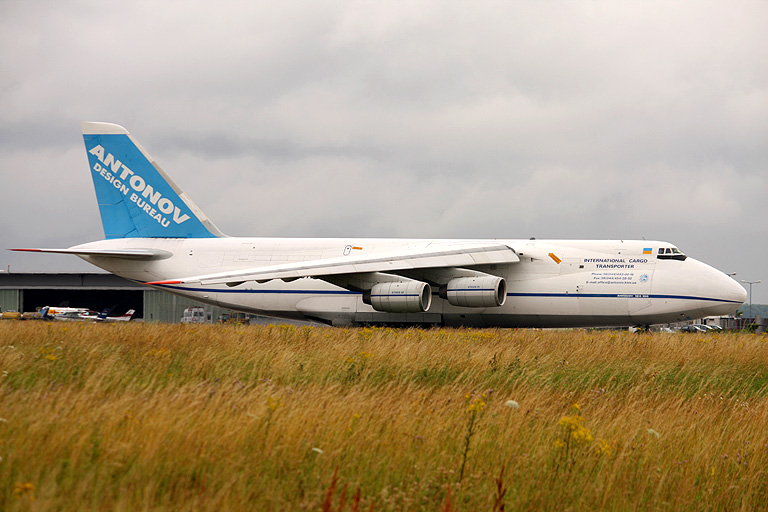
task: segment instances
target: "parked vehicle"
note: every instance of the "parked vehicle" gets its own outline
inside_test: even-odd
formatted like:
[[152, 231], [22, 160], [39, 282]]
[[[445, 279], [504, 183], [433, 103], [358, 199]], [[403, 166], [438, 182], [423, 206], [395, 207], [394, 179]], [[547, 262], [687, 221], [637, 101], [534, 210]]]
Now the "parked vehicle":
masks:
[[686, 332], [705, 333], [709, 332], [708, 326], [701, 324], [692, 324], [684, 326], [680, 329], [680, 332]]
[[184, 310], [181, 320], [182, 323], [206, 323], [206, 313], [203, 307], [192, 307]]
[[692, 332], [707, 333], [718, 332], [723, 331], [722, 327], [716, 325], [698, 324], [692, 324], [684, 326], [679, 330], [682, 332]]
[[219, 322], [221, 323], [244, 324], [248, 324], [250, 319], [250, 315], [246, 313], [231, 311], [233, 312], [229, 312], [223, 313], [219, 316]]

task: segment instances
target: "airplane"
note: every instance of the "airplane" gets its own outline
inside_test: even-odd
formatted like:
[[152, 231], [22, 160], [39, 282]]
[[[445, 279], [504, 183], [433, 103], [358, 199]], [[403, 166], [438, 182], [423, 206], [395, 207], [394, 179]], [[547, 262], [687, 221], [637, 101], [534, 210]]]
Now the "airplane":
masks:
[[130, 321], [135, 313], [135, 309], [129, 309], [125, 314], [118, 316], [109, 316], [110, 309], [106, 308], [99, 313], [92, 311], [86, 308], [52, 307], [46, 306], [39, 311], [42, 319], [52, 321], [85, 321], [108, 322], [119, 322]]
[[223, 234], [124, 127], [111, 123], [83, 122], [81, 127], [106, 238], [64, 249], [12, 249], [21, 251], [71, 254], [124, 278], [201, 302], [248, 313], [335, 325], [416, 325], [527, 328], [612, 326], [641, 326], [731, 314], [747, 299], [746, 290], [729, 276], [685, 254], [669, 242], [639, 240], [427, 239], [230, 237]]
[[85, 315], [90, 314], [91, 310], [88, 308], [56, 307], [46, 306], [40, 309], [41, 316], [45, 319], [53, 319], [57, 316], [70, 315], [70, 316]]
[[94, 321], [100, 318], [105, 318], [109, 311], [107, 308], [100, 313], [97, 313], [87, 308], [55, 307], [46, 306], [40, 309], [40, 314], [42, 319], [52, 321]]
[[107, 322], [125, 322], [130, 321], [133, 317], [135, 313], [135, 309], [129, 309], [125, 314], [117, 316], [108, 316], [109, 310], [106, 310], [95, 319], [96, 321]]

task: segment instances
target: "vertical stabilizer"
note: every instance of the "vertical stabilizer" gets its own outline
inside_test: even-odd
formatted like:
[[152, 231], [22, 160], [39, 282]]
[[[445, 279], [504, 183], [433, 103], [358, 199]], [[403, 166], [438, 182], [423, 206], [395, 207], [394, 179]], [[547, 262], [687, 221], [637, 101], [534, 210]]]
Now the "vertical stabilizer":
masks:
[[106, 123], [82, 122], [81, 126], [106, 238], [209, 238], [223, 236], [203, 212], [178, 187], [124, 128], [118, 125]]

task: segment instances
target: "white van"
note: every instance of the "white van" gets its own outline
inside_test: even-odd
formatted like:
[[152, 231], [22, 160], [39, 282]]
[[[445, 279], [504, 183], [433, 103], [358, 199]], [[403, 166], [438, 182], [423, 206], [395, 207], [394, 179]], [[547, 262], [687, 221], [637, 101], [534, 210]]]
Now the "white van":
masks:
[[192, 307], [184, 310], [181, 320], [182, 323], [206, 323], [206, 313], [203, 307]]

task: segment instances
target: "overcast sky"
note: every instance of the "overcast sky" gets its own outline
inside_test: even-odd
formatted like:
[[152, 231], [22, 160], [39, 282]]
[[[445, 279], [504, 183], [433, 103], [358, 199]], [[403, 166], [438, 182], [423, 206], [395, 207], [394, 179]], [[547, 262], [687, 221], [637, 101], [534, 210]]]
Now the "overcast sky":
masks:
[[[66, 247], [104, 237], [79, 125], [82, 120], [114, 122], [126, 127], [225, 234], [245, 236], [342, 237], [650, 239], [670, 241], [693, 257], [746, 280], [764, 280], [753, 288], [753, 302], [768, 304], [768, 3], [762, 1], [514, 2], [331, 2], [68, 1], [28, 2], [5, 0], [0, 5], [0, 236], [3, 247]], [[97, 270], [75, 257], [16, 254], [2, 250], [0, 268], [14, 271]]]

